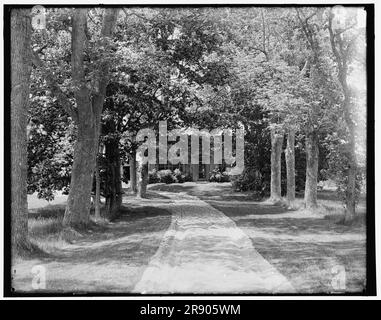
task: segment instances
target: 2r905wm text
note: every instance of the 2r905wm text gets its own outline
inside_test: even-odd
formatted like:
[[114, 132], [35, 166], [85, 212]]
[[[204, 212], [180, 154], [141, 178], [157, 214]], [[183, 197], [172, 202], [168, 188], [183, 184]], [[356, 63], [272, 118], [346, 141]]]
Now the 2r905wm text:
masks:
[[209, 315], [226, 314], [234, 315], [235, 314], [240, 314], [240, 305], [235, 305], [237, 306], [231, 305], [185, 305], [185, 309], [184, 314], [187, 315], [201, 315], [205, 314]]

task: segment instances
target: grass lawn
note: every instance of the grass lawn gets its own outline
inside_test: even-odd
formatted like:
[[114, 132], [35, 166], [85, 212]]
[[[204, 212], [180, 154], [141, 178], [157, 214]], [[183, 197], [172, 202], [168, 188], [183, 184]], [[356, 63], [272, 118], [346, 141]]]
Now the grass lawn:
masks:
[[248, 207], [214, 204], [213, 206], [223, 212], [229, 217], [250, 237], [253, 245], [260, 254], [278, 269], [281, 273], [287, 277], [298, 292], [309, 293], [322, 293], [337, 292], [338, 288], [331, 286], [336, 272], [335, 268], [344, 268], [346, 273], [346, 286], [344, 291], [361, 292], [364, 288], [366, 260], [366, 248], [365, 227], [360, 224], [353, 226], [344, 226], [327, 219], [310, 216], [304, 217], [298, 213], [282, 216], [281, 209], [277, 208], [270, 208], [252, 205]]
[[[250, 238], [255, 249], [284, 275], [300, 293], [311, 293], [362, 292], [365, 286], [366, 270], [366, 240], [365, 217], [365, 204], [360, 202], [359, 211], [359, 218], [352, 226], [346, 226], [340, 223], [342, 212], [342, 204], [337, 200], [334, 191], [324, 190], [319, 192], [319, 209], [315, 215], [302, 210], [296, 211], [288, 211], [280, 206], [269, 205], [264, 202], [256, 201], [250, 193], [233, 193], [229, 183], [187, 183], [186, 184], [160, 185], [152, 186], [151, 189], [159, 191], [185, 192], [199, 197], [232, 219]], [[335, 274], [344, 267], [345, 271], [346, 281], [344, 290], [333, 286]], [[301, 207], [302, 199], [297, 199], [298, 206]]]
[[38, 265], [46, 268], [46, 289], [42, 291], [53, 292], [130, 292], [141, 277], [150, 259], [156, 252], [164, 233], [168, 228], [171, 221], [171, 216], [170, 212], [156, 207], [135, 205], [131, 206], [124, 206], [119, 219], [111, 223], [105, 222], [94, 224], [87, 232], [77, 235], [71, 243], [60, 239], [61, 223], [65, 205], [57, 204], [38, 209], [31, 209], [29, 213], [29, 230], [31, 240], [39, 246], [44, 251], [28, 257], [17, 258], [13, 264], [13, 289], [19, 292], [32, 291], [33, 267]]

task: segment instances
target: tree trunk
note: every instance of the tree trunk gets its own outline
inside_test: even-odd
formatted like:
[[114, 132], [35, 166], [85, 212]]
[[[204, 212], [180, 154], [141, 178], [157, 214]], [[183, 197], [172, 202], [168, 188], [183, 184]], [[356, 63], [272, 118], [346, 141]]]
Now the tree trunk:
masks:
[[281, 201], [281, 157], [283, 141], [283, 134], [277, 133], [273, 130], [271, 132], [271, 176], [270, 197], [270, 201], [275, 203]]
[[147, 187], [148, 183], [148, 163], [143, 164], [141, 156], [137, 155], [137, 197], [140, 198], [145, 198], [146, 196]]
[[136, 168], [136, 151], [132, 151], [130, 158], [130, 186], [131, 190], [135, 195], [137, 192], [137, 184], [136, 179], [137, 175]]
[[345, 220], [346, 222], [350, 222], [355, 218], [356, 214], [355, 209], [356, 211], [356, 176], [357, 170], [355, 162], [351, 162], [348, 174], [348, 184], [346, 196], [346, 211]]
[[328, 17], [328, 29], [330, 37], [331, 49], [336, 59], [338, 72], [338, 79], [342, 87], [344, 97], [343, 106], [345, 122], [349, 133], [348, 152], [349, 169], [346, 190], [346, 197], [345, 202], [346, 206], [345, 217], [345, 222], [350, 222], [355, 218], [356, 212], [356, 179], [358, 167], [357, 166], [356, 152], [355, 127], [354, 114], [352, 114], [352, 110], [353, 106], [351, 102], [353, 93], [347, 82], [348, 74], [350, 70], [349, 66], [352, 58], [352, 52], [351, 47], [354, 48], [352, 44], [358, 41], [357, 37], [350, 40], [345, 38], [343, 34], [337, 30], [335, 33], [332, 25], [334, 17], [333, 11], [331, 11]]
[[30, 10], [22, 9], [12, 9], [11, 14], [11, 220], [12, 250], [16, 255], [30, 249], [30, 244], [28, 241], [28, 216], [27, 193], [27, 117], [29, 98], [29, 88], [31, 69], [30, 44], [31, 31]]
[[306, 140], [306, 158], [307, 156], [306, 170], [305, 197], [304, 195], [305, 207], [308, 209], [317, 209], [317, 196], [318, 162], [319, 153], [318, 144], [318, 137], [316, 132], [312, 132], [307, 135]]
[[[356, 186], [357, 166], [357, 162], [355, 150], [355, 138], [354, 131], [355, 129], [349, 113], [346, 117], [346, 121], [349, 132], [349, 142], [348, 146], [349, 150], [349, 161], [348, 180], [346, 196], [345, 202], [346, 206], [345, 215], [345, 222], [350, 222], [355, 219], [356, 213]], [[348, 114], [350, 106], [348, 104], [346, 107]]]
[[[93, 176], [96, 164], [96, 157], [98, 150], [99, 130], [104, 99], [108, 78], [108, 62], [101, 63], [100, 67], [101, 71], [101, 78], [97, 79], [97, 87], [91, 95], [85, 76], [85, 67], [84, 62], [87, 39], [86, 35], [87, 29], [87, 9], [83, 8], [75, 8], [72, 20], [72, 78], [78, 89], [74, 93], [77, 106], [78, 117], [77, 118], [78, 132], [74, 155], [69, 196], [68, 197], [63, 223], [65, 227], [81, 228], [86, 227], [89, 222]], [[106, 9], [103, 21], [101, 35], [105, 37], [110, 36], [117, 17], [118, 9]]]
[[295, 209], [295, 131], [292, 129], [290, 129], [287, 136], [287, 146], [285, 151], [285, 155], [287, 172], [287, 203], [289, 209]]
[[100, 210], [100, 181], [99, 166], [99, 162], [97, 158], [96, 162], [95, 177], [96, 182], [95, 201], [95, 218], [96, 220], [100, 220], [101, 219]]
[[96, 164], [96, 157], [98, 142], [98, 138], [97, 129], [91, 127], [91, 122], [90, 120], [85, 128], [80, 128], [75, 146], [70, 188], [67, 204], [63, 221], [64, 226], [69, 226], [75, 228], [84, 228], [89, 222], [89, 215], [91, 206], [91, 202], [90, 202], [93, 183], [93, 176]]
[[107, 219], [112, 220], [118, 217], [122, 203], [122, 194], [121, 177], [120, 164], [119, 141], [117, 140], [106, 143], [106, 152], [105, 152], [108, 165], [106, 175], [107, 176], [105, 189], [106, 193], [106, 215]]

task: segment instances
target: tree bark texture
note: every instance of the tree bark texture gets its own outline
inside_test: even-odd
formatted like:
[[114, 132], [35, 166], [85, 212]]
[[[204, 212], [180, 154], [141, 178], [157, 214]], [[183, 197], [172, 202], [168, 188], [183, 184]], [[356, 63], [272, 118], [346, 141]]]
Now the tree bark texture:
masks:
[[271, 132], [271, 174], [270, 197], [270, 201], [275, 202], [281, 201], [281, 158], [283, 142], [284, 136], [280, 133], [276, 133], [273, 129]]
[[286, 165], [287, 175], [287, 202], [289, 210], [295, 208], [295, 130], [289, 129], [287, 137], [287, 146], [285, 152]]
[[319, 153], [318, 142], [318, 136], [316, 132], [312, 132], [307, 134], [306, 141], [306, 155], [307, 159], [306, 168], [306, 175], [305, 194], [304, 199], [306, 209], [317, 209], [317, 196], [318, 162]]
[[137, 178], [137, 197], [140, 198], [145, 198], [146, 196], [148, 181], [148, 163], [143, 164], [142, 159], [142, 158], [138, 153], [136, 158], [137, 172], [136, 170]]
[[100, 176], [98, 158], [96, 162], [95, 177], [96, 186], [95, 195], [95, 199], [94, 203], [95, 207], [95, 219], [97, 220], [101, 219], [100, 208]]
[[137, 184], [136, 180], [137, 176], [136, 167], [136, 151], [132, 151], [130, 158], [130, 186], [131, 190], [135, 195], [137, 192]]
[[27, 117], [29, 98], [29, 88], [31, 69], [30, 39], [31, 35], [31, 22], [29, 14], [31, 10], [21, 9], [12, 9], [11, 14], [11, 225], [12, 223], [11, 231], [12, 251], [17, 254], [30, 248], [28, 240], [28, 217], [27, 194]]
[[106, 157], [107, 161], [106, 178], [105, 188], [106, 206], [106, 219], [112, 220], [118, 217], [122, 203], [122, 198], [123, 192], [122, 192], [120, 164], [119, 141], [111, 141], [105, 144], [106, 148]]

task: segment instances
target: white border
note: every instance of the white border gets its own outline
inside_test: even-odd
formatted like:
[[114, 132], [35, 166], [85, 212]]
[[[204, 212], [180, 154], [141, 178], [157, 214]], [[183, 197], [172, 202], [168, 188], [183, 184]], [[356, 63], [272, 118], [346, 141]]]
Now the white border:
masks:
[[[381, 197], [376, 198], [375, 208], [376, 212], [375, 216], [376, 220], [375, 224], [376, 230], [376, 266], [377, 288], [378, 295], [375, 297], [353, 296], [242, 296], [169, 296], [163, 297], [159, 296], [125, 297], [43, 297], [47, 300], [86, 300], [90, 299], [95, 300], [181, 300], [227, 300], [231, 301], [238, 300], [317, 300], [381, 300], [381, 217], [376, 213], [381, 206]], [[271, 4], [304, 4], [308, 5], [319, 4], [375, 4], [375, 31], [381, 29], [381, 6], [376, 5], [375, 0], [371, 1], [361, 0], [315, 1], [285, 0], [281, 1], [277, 0], [257, 1], [236, 1], [232, 0], [228, 1], [221, 0], [207, 1], [151, 1], [146, 1], [142, 0], [138, 1], [85, 1], [48, 1], [44, 0], [36, 2], [23, 0], [16, 3], [28, 5], [35, 3], [36, 5], [53, 4], [82, 4], [95, 5], [99, 4], [132, 5], [152, 5], [156, 4], [160, 5], [175, 4], [181, 5], [192, 4]], [[380, 121], [380, 111], [377, 107], [380, 101], [380, 95], [376, 89], [375, 106], [375, 177], [376, 182], [375, 193], [381, 195], [381, 189], [378, 181], [380, 181], [381, 167], [377, 165], [381, 160], [381, 149], [377, 147], [376, 141], [380, 141], [381, 128], [376, 126]], [[4, 165], [3, 161], [4, 149], [3, 140], [4, 142], [4, 86], [1, 85], [0, 94], [1, 98], [0, 119], [0, 125], [2, 129], [0, 133], [0, 178], [2, 185], [1, 190], [4, 190]], [[38, 300], [42, 298], [4, 298], [3, 287], [3, 274], [4, 270], [3, 257], [4, 248], [3, 237], [4, 215], [0, 213], [0, 244], [1, 248], [0, 261], [0, 268], [1, 272], [0, 281], [1, 292], [0, 299], [25, 300]], [[380, 43], [375, 38], [375, 80], [376, 88], [380, 88], [380, 61], [376, 58], [381, 56]], [[4, 61], [3, 40], [0, 47], [1, 65], [0, 69], [2, 82], [4, 78]], [[15, 1], [2, 0], [1, 3], [0, 13], [3, 21], [3, 4], [16, 4]], [[4, 205], [3, 192], [0, 193], [0, 212], [3, 212]], [[3, 35], [3, 22], [1, 22], [0, 34]]]

